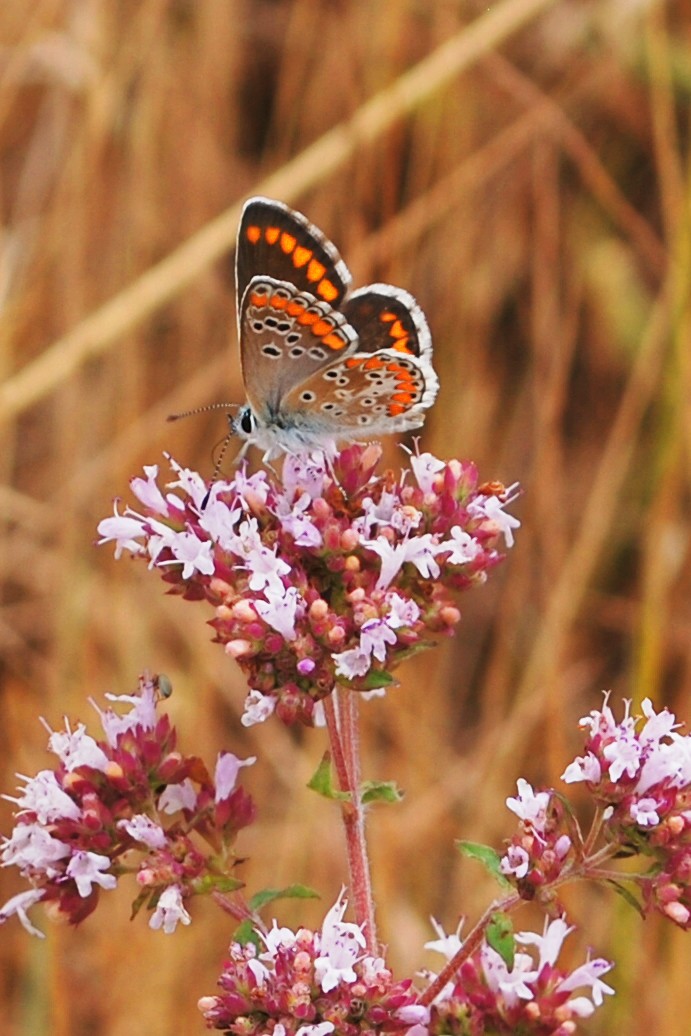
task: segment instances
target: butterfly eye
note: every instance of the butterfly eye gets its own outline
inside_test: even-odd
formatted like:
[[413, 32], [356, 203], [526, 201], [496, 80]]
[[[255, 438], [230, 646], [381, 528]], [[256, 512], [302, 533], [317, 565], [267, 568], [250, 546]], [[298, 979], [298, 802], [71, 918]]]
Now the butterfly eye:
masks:
[[252, 411], [247, 407], [241, 414], [239, 420], [239, 426], [242, 432], [248, 436], [253, 433], [255, 426], [255, 420]]

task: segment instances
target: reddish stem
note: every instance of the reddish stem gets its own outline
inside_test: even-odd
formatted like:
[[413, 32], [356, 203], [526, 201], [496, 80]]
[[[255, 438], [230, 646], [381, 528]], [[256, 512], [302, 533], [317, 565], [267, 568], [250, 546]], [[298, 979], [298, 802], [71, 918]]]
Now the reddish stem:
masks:
[[350, 884], [357, 924], [364, 924], [364, 932], [369, 953], [376, 956], [378, 951], [369, 862], [366, 844], [364, 810], [360, 796], [360, 759], [357, 702], [355, 693], [342, 688], [336, 687], [331, 695], [324, 702], [332, 756], [340, 791], [349, 793], [349, 798], [340, 802], [344, 827], [350, 879]]
[[433, 982], [424, 990], [419, 999], [419, 1003], [423, 1005], [430, 1005], [449, 981], [453, 980], [462, 965], [476, 950], [482, 941], [487, 926], [492, 916], [496, 912], [508, 913], [515, 909], [522, 901], [516, 893], [499, 903], [492, 904], [486, 911], [463, 941], [462, 945], [455, 955], [448, 962]]

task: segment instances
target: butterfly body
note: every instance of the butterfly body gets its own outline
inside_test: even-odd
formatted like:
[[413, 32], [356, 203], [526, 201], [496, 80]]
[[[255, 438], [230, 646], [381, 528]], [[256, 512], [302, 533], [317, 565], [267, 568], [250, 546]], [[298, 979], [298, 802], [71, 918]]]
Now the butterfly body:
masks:
[[267, 458], [283, 451], [294, 453], [317, 448], [333, 453], [337, 441], [361, 439], [419, 427], [436, 396], [439, 383], [431, 363], [432, 345], [428, 326], [419, 306], [408, 293], [391, 285], [373, 284], [348, 295], [351, 276], [335, 247], [305, 217], [279, 202], [255, 197], [245, 204], [240, 224], [236, 262], [238, 305], [238, 328], [243, 376], [248, 400], [232, 421], [232, 431], [264, 450]]

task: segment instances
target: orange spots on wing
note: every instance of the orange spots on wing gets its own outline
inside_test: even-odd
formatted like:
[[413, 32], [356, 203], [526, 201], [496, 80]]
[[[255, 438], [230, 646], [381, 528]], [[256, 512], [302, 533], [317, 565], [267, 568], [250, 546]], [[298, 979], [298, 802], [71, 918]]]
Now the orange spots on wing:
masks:
[[359, 357], [350, 357], [345, 360], [345, 366], [351, 369], [360, 366], [363, 362], [363, 358]]
[[278, 239], [280, 232], [280, 228], [276, 227], [267, 227], [265, 230], [265, 239], [269, 244], [274, 245]]
[[265, 289], [264, 291], [253, 291], [250, 297], [250, 304], [254, 306], [261, 307], [265, 305], [268, 297], [268, 293]]
[[314, 335], [321, 337], [333, 331], [333, 324], [330, 320], [320, 319], [312, 326], [312, 331]]
[[282, 310], [286, 308], [289, 300], [282, 295], [274, 294], [271, 298], [269, 304], [272, 309]]
[[293, 262], [296, 268], [302, 268], [309, 260], [313, 256], [313, 251], [303, 246], [297, 246], [292, 254]]
[[294, 317], [299, 317], [307, 308], [307, 303], [305, 299], [299, 298], [295, 298], [289, 302], [286, 308], [287, 314]]
[[307, 279], [311, 282], [320, 281], [326, 271], [325, 266], [313, 258], [309, 263], [306, 273]]
[[390, 311], [384, 311], [380, 313], [380, 320], [384, 322], [393, 322], [396, 318], [395, 314]]
[[[386, 365], [382, 360], [375, 356], [373, 356], [365, 361], [363, 365], [365, 370], [377, 370], [382, 368]], [[391, 369], [390, 365], [388, 369]]]
[[407, 408], [402, 405], [398, 403], [391, 403], [388, 407], [388, 411], [391, 416], [397, 416], [401, 414], [405, 413]]
[[391, 397], [392, 401], [410, 405], [410, 404], [414, 403], [417, 397], [417, 393], [404, 391], [395, 392]]
[[389, 334], [393, 337], [398, 339], [399, 338], [405, 337], [407, 333], [400, 320], [396, 320], [392, 325], [389, 330]]
[[280, 246], [284, 253], [289, 254], [293, 251], [296, 245], [296, 239], [293, 235], [283, 232], [280, 238]]
[[308, 309], [301, 313], [297, 318], [297, 322], [302, 325], [311, 325], [316, 323], [321, 318], [319, 313]]
[[347, 345], [347, 339], [339, 333], [335, 331], [322, 337], [322, 343], [331, 349], [336, 350], [340, 350]]
[[246, 237], [252, 244], [256, 244], [260, 240], [261, 234], [261, 228], [255, 225], [251, 225], [246, 228]]
[[339, 289], [330, 281], [324, 277], [320, 282], [317, 288], [317, 294], [329, 302], [331, 302], [339, 296]]
[[405, 338], [397, 340], [392, 346], [394, 350], [408, 354], [413, 356], [413, 350], [410, 349], [408, 336], [405, 337]]

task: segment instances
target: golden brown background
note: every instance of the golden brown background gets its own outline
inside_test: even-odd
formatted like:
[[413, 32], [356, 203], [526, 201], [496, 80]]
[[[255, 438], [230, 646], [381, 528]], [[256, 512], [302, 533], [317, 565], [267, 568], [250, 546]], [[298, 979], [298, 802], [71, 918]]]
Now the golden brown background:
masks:
[[[280, 908], [284, 923], [317, 923], [345, 877], [335, 810], [303, 787], [324, 747], [323, 732], [239, 726], [245, 687], [239, 671], [210, 639], [207, 608], [166, 596], [158, 575], [94, 546], [95, 527], [143, 464], [161, 462], [164, 449], [208, 475], [226, 423], [219, 412], [168, 426], [165, 414], [210, 402], [243, 399], [234, 329], [232, 249], [239, 205], [251, 193], [266, 192], [303, 210], [337, 242], [359, 284], [381, 279], [404, 286], [417, 296], [432, 326], [442, 391], [424, 429], [423, 446], [441, 456], [474, 458], [485, 479], [520, 480], [526, 493], [514, 507], [523, 522], [516, 549], [486, 587], [465, 597], [459, 635], [401, 671], [402, 687], [365, 708], [366, 776], [398, 780], [408, 793], [404, 804], [371, 811], [371, 840], [381, 931], [399, 976], [435, 961], [421, 952], [431, 912], [451, 928], [461, 912], [475, 919], [495, 889], [452, 849], [457, 836], [500, 843], [513, 829], [503, 802], [518, 775], [549, 784], [580, 749], [576, 722], [611, 687], [615, 698], [650, 696], [690, 719], [689, 453], [691, 444], [689, 150], [691, 79], [691, 4], [686, 0], [506, 0], [493, 4], [447, 0], [3, 0], [0, 10], [0, 415], [2, 426], [1, 789], [49, 764], [39, 714], [58, 727], [64, 714], [91, 720], [86, 696], [130, 692], [144, 666], [168, 674], [176, 690], [169, 705], [186, 749], [213, 756], [221, 746], [260, 757], [247, 779], [260, 805], [260, 820], [241, 841], [250, 889], [304, 880], [322, 892], [322, 904]], [[213, 990], [231, 927], [210, 902], [195, 902], [193, 925], [169, 938], [127, 918], [133, 889], [121, 888], [78, 931], [50, 928], [45, 942], [30, 939], [13, 919], [0, 932], [0, 1031], [16, 1036], [109, 1036], [203, 1032], [195, 999]], [[588, 1026], [589, 1033], [688, 1035], [691, 937], [653, 919], [644, 923], [613, 894], [579, 888], [569, 892], [574, 965], [591, 946], [618, 961], [612, 979], [619, 992]], [[3, 899], [25, 886], [4, 870]], [[10, 806], [3, 802], [2, 829], [10, 828]]]

